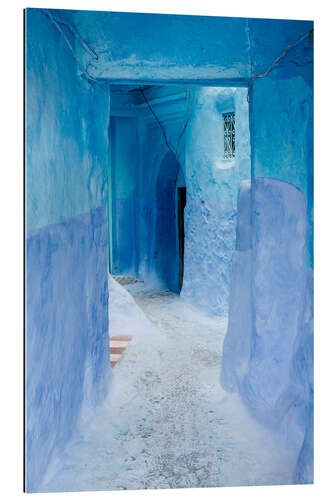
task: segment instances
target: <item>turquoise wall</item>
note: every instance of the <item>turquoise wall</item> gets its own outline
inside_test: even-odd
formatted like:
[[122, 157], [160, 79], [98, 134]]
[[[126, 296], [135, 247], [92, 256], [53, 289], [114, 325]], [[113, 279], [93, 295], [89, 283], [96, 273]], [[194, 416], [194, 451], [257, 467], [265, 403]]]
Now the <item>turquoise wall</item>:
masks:
[[304, 22], [301, 30], [299, 24], [293, 21], [261, 23], [257, 20], [251, 20], [250, 25], [253, 41], [252, 45], [253, 57], [253, 75], [259, 75], [271, 67], [272, 63], [279, 54], [275, 44], [262, 45], [261, 40], [269, 35], [269, 31], [273, 26], [277, 28], [279, 47], [284, 43], [289, 49], [285, 56], [263, 77], [254, 77], [253, 85], [251, 89], [251, 118], [252, 132], [253, 174], [257, 177], [269, 177], [285, 181], [297, 187], [305, 196], [308, 220], [306, 260], [313, 267], [313, 76], [313, 52], [312, 23]]
[[[49, 18], [38, 9], [28, 9], [26, 13], [27, 32], [26, 38], [26, 216], [27, 231], [30, 232], [47, 224], [55, 223], [97, 207], [106, 199], [107, 189], [108, 140], [109, 110], [109, 86], [97, 85], [80, 76], [80, 69], [66, 43], [63, 36]], [[75, 37], [66, 31], [69, 42], [74, 45]]]
[[[94, 50], [98, 57], [97, 59], [85, 55], [83, 59], [89, 72], [94, 78], [114, 80], [144, 80], [153, 81], [157, 79], [168, 81], [172, 80], [200, 78], [207, 80], [212, 78], [235, 79], [251, 76], [248, 62], [249, 44], [246, 19], [217, 17], [170, 15], [139, 14], [109, 12], [75, 11], [71, 14], [71, 18], [78, 31]], [[67, 11], [55, 11], [62, 17]]]
[[[25, 442], [25, 488], [29, 493], [41, 490], [45, 476], [55, 464], [76, 430], [79, 421], [101, 403], [108, 391], [112, 375], [109, 358], [108, 326], [107, 249], [108, 232], [104, 202], [106, 195], [106, 167], [108, 160], [109, 88], [89, 82], [83, 77], [64, 37], [52, 20], [38, 9], [27, 9], [26, 14], [26, 205], [25, 358], [25, 409], [26, 413]], [[74, 36], [66, 32], [67, 42], [74, 45]]]
[[112, 117], [110, 125], [111, 154], [109, 167], [110, 169], [110, 194], [111, 198], [110, 215], [110, 220], [112, 220], [110, 234], [110, 246], [112, 246], [112, 274], [125, 274], [129, 276], [135, 275], [136, 257], [136, 219], [135, 200], [136, 200], [138, 156], [136, 119], [133, 117]]

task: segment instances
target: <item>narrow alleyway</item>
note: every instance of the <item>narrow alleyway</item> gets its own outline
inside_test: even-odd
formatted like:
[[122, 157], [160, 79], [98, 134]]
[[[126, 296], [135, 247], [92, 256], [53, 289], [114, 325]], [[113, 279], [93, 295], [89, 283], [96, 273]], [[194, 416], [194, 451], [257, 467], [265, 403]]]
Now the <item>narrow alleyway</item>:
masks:
[[110, 329], [113, 335], [133, 335], [133, 339], [115, 367], [112, 388], [106, 402], [95, 414], [89, 424], [85, 423], [67, 450], [62, 462], [53, 468], [42, 490], [55, 491], [160, 488], [206, 487], [234, 485], [278, 484], [291, 482], [294, 463], [292, 457], [288, 457], [278, 439], [251, 418], [237, 397], [223, 391], [219, 383], [222, 345], [227, 324], [226, 319], [207, 316], [185, 304], [179, 296], [170, 292], [152, 293], [145, 291], [139, 282], [125, 287], [113, 282], [110, 292]]

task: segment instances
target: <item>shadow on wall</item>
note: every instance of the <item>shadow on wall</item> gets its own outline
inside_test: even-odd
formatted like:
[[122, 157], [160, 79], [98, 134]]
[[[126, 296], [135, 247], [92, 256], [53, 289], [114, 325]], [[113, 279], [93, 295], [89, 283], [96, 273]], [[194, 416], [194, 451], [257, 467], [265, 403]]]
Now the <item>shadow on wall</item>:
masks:
[[27, 238], [26, 249], [26, 451], [26, 489], [29, 493], [38, 491], [46, 473], [53, 460], [57, 460], [72, 436], [80, 418], [86, 418], [107, 394], [112, 377], [108, 348], [108, 294], [106, 253], [107, 249], [107, 226], [104, 206], [88, 213], [72, 218], [65, 222], [46, 226], [36, 231]]
[[180, 270], [179, 259], [178, 231], [177, 230], [177, 213], [176, 209], [177, 205], [176, 186], [177, 178], [180, 166], [174, 154], [169, 151], [162, 160], [157, 178], [156, 191], [156, 210], [155, 231], [154, 254], [155, 267], [157, 275], [162, 284], [168, 289], [175, 292], [179, 293], [179, 274]]
[[305, 199], [302, 193], [292, 185], [275, 179], [253, 178], [252, 185], [248, 182], [242, 184], [239, 192], [238, 207], [237, 244], [233, 259], [232, 278], [229, 314], [229, 325], [223, 348], [222, 373], [222, 386], [229, 391], [237, 391], [256, 417], [278, 430], [298, 458], [295, 471], [295, 483], [313, 483], [313, 329], [312, 270], [305, 266], [305, 255], [307, 220]]
[[[109, 90], [106, 85], [98, 85], [80, 77], [73, 56], [54, 22], [41, 9], [27, 9], [26, 16], [26, 241], [25, 366], [26, 386], [25, 487], [28, 492], [38, 491], [52, 460], [58, 458], [75, 431], [81, 412], [91, 410], [100, 403], [107, 392], [112, 373], [110, 367], [108, 349], [107, 226], [105, 207], [105, 183], [108, 152]], [[74, 34], [68, 34], [67, 42], [74, 44]]]

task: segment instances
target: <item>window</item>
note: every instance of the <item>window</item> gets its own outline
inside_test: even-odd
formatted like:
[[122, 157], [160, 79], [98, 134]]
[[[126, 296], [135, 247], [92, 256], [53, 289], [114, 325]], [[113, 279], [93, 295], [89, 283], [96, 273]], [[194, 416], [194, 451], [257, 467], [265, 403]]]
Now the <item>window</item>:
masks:
[[235, 112], [231, 112], [223, 114], [224, 128], [224, 159], [231, 159], [235, 157]]

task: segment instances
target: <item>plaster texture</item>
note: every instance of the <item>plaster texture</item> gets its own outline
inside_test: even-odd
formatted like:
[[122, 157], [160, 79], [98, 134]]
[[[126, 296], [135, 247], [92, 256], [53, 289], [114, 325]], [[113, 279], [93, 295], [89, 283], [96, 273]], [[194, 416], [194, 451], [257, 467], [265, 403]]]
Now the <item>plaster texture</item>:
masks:
[[[300, 453], [298, 467], [305, 469], [304, 475], [295, 472], [295, 481], [313, 482], [311, 439], [313, 394], [312, 373], [313, 369], [312, 308], [312, 299], [311, 271], [306, 268], [304, 256], [306, 245], [306, 206], [303, 194], [292, 185], [274, 179], [256, 178], [252, 180], [252, 193], [248, 184], [243, 184], [239, 195], [238, 242], [233, 265], [232, 288], [228, 330], [223, 348], [222, 383], [226, 389], [238, 392], [256, 417], [272, 427], [279, 427], [281, 435], [292, 449], [296, 449]], [[248, 231], [251, 222], [252, 234]]]
[[[79, 68], [63, 35], [42, 9], [27, 9], [26, 16], [26, 292], [25, 312], [26, 322], [26, 348], [25, 397], [26, 407], [25, 488], [30, 492], [38, 490], [51, 464], [57, 461], [75, 430], [80, 418], [86, 418], [106, 395], [111, 376], [108, 354], [107, 319], [108, 315], [107, 266], [107, 247], [108, 233], [105, 206], [107, 174], [109, 108], [109, 89], [103, 85], [97, 87], [80, 76]], [[67, 33], [69, 43], [74, 44], [74, 33]]]
[[108, 352], [108, 340], [107, 231], [105, 209], [101, 207], [95, 210], [60, 223], [47, 226], [35, 231], [28, 239], [26, 245], [26, 353], [25, 357], [26, 367], [26, 489], [30, 492], [38, 491], [51, 463], [58, 460], [76, 429], [79, 419], [89, 420], [96, 406], [100, 405], [109, 390], [112, 376]]

